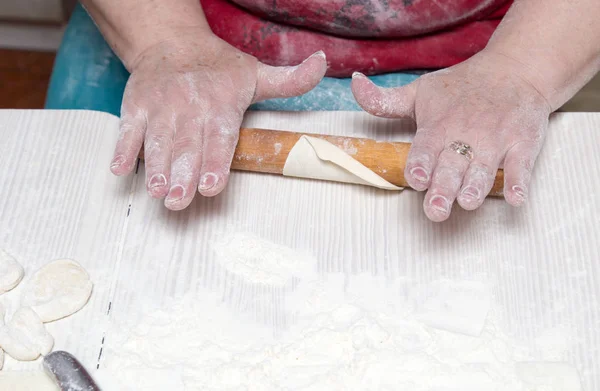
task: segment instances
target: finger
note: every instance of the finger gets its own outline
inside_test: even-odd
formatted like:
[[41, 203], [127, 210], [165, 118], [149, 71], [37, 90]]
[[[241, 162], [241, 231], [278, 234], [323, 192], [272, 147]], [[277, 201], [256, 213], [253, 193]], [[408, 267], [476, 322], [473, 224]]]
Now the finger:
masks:
[[451, 150], [445, 149], [440, 155], [432, 179], [431, 184], [424, 200], [424, 210], [426, 214], [432, 221], [439, 222], [446, 220], [450, 214], [452, 206], [460, 188], [466, 171], [469, 165], [469, 161], [466, 157]]
[[176, 123], [176, 130], [173, 142], [173, 148], [170, 179], [170, 188], [167, 196], [165, 200], [165, 205], [168, 209], [175, 210], [181, 210], [189, 206], [195, 194], [198, 183], [201, 164], [202, 146], [202, 137], [204, 125], [204, 117], [195, 117], [191, 118], [179, 118]]
[[144, 145], [144, 153], [146, 173], [146, 185], [148, 194], [154, 198], [164, 198], [169, 191], [169, 185], [173, 142], [173, 138], [175, 133], [176, 119], [174, 115], [168, 112], [158, 111], [158, 114], [154, 116], [150, 115]]
[[139, 152], [142, 146], [147, 124], [146, 112], [138, 109], [133, 115], [126, 111], [122, 111], [120, 123], [120, 135], [115, 148], [113, 159], [110, 167], [113, 174], [121, 176], [131, 173], [136, 164]]
[[313, 89], [319, 83], [326, 73], [327, 67], [326, 57], [323, 51], [319, 51], [312, 55], [299, 65], [286, 67], [275, 67], [260, 63], [258, 65], [257, 83], [253, 103], [268, 99], [291, 97], [301, 95]]
[[481, 206], [487, 196], [492, 189], [498, 169], [500, 161], [499, 154], [495, 152], [493, 145], [487, 146], [481, 144], [478, 145], [474, 160], [471, 163], [463, 179], [463, 184], [457, 199], [460, 206], [467, 210], [473, 210]]
[[512, 147], [507, 153], [504, 163], [504, 195], [507, 202], [514, 206], [521, 206], [527, 199], [529, 192], [529, 186], [534, 165], [541, 148], [540, 143], [534, 142], [521, 142]]
[[410, 149], [407, 159], [405, 169], [405, 178], [410, 187], [418, 191], [425, 191], [430, 185], [433, 171], [437, 163], [438, 156], [444, 147], [444, 135], [438, 130], [433, 130], [426, 128], [422, 128], [417, 130], [416, 134]]
[[388, 118], [398, 118], [409, 117], [414, 119], [414, 108], [416, 92], [416, 82], [401, 87], [387, 88], [378, 87], [363, 74], [356, 71], [352, 77], [351, 88], [354, 96], [358, 104], [366, 111], [373, 115]]
[[205, 129], [204, 144], [202, 162], [198, 191], [204, 196], [214, 196], [220, 193], [225, 187], [229, 178], [230, 168], [234, 153], [239, 137], [239, 131], [242, 121], [242, 113], [228, 116], [216, 116], [206, 124]]

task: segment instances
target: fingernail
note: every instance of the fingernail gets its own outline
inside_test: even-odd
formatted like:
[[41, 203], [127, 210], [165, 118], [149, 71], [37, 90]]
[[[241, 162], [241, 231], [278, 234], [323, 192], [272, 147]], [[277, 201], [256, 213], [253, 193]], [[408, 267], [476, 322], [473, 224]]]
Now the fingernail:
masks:
[[323, 50], [320, 50], [318, 51], [311, 56], [318, 56], [324, 58], [326, 58], [326, 56]]
[[430, 179], [428, 174], [423, 168], [419, 167], [415, 167], [410, 170], [410, 174], [417, 180], [421, 182], [426, 182]]
[[326, 59], [326, 56], [323, 50], [319, 50], [303, 60], [302, 63], [303, 64], [309, 60], [310, 59], [314, 57], [320, 57], [324, 59]]
[[167, 203], [171, 203], [179, 201], [184, 198], [185, 194], [185, 190], [182, 185], [177, 185], [170, 188], [166, 201]]
[[125, 161], [125, 157], [121, 155], [119, 155], [114, 158], [111, 163], [111, 168], [116, 169], [114, 168], [119, 168], [124, 162]]
[[479, 200], [480, 196], [480, 192], [479, 189], [478, 189], [473, 186], [467, 186], [462, 190], [461, 195], [471, 200]]
[[444, 213], [448, 213], [449, 211], [449, 203], [447, 199], [443, 196], [439, 195], [436, 195], [431, 198], [429, 203], [432, 208], [440, 212]]
[[365, 75], [363, 73], [356, 71], [354, 73], [353, 71], [352, 78], [357, 77], [365, 77]]
[[161, 187], [166, 185], [167, 184], [166, 177], [162, 174], [155, 174], [150, 179], [148, 187], [152, 189], [157, 187]]
[[526, 194], [525, 190], [522, 186], [516, 185], [515, 184], [512, 188], [512, 189], [516, 196], [517, 196], [523, 200], [526, 198]]
[[215, 186], [218, 181], [218, 177], [216, 174], [212, 173], [206, 173], [201, 177], [200, 182], [198, 189], [201, 191], [204, 191], [209, 190]]

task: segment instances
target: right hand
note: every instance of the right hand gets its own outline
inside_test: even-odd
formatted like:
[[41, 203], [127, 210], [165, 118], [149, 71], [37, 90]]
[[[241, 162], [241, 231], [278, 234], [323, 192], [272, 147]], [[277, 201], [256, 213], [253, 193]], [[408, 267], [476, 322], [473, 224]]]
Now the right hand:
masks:
[[144, 51], [133, 64], [124, 94], [121, 112], [120, 136], [110, 170], [116, 175], [128, 175], [135, 166], [140, 149], [144, 145], [147, 191], [153, 198], [165, 198], [165, 206], [172, 210], [182, 210], [190, 204], [197, 190], [204, 196], [215, 196], [225, 188], [244, 113], [250, 104], [267, 99], [301, 95], [315, 87], [324, 76], [327, 66], [324, 52], [318, 52], [296, 67], [273, 67], [261, 63], [255, 58], [240, 51], [213, 35], [208, 37], [195, 35], [160, 43]]

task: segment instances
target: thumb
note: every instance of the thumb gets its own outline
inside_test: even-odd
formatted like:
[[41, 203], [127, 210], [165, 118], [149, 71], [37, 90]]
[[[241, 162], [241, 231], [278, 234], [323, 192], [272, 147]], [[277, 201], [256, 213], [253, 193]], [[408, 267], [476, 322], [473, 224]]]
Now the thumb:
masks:
[[373, 115], [388, 118], [401, 118], [406, 117], [415, 118], [414, 109], [415, 111], [416, 82], [401, 87], [387, 88], [378, 87], [363, 74], [359, 72], [355, 72], [352, 76], [351, 88], [354, 96], [358, 104], [366, 111]]
[[268, 99], [277, 98], [286, 98], [301, 95], [313, 89], [321, 80], [324, 76], [327, 69], [327, 64], [325, 55], [323, 51], [318, 51], [309, 57], [300, 64], [295, 66], [279, 67], [275, 67], [260, 63], [258, 65], [258, 72], [256, 90], [253, 100], [253, 103]]

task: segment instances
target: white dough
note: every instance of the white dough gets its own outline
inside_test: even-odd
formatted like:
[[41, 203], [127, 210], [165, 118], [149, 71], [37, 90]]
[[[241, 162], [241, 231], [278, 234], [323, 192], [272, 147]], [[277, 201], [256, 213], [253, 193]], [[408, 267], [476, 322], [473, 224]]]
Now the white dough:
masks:
[[403, 188], [394, 185], [384, 179], [336, 146], [323, 139], [307, 136], [302, 136], [290, 151], [283, 170], [283, 175], [290, 176], [359, 184], [372, 186], [387, 190], [402, 190]]
[[16, 360], [25, 361], [35, 360], [41, 355], [46, 355], [52, 350], [54, 343], [53, 337], [47, 331], [39, 316], [30, 308], [26, 307], [22, 307], [14, 314], [12, 318], [7, 324], [0, 327], [0, 347], [8, 354]]
[[4, 361], [4, 353], [3, 349], [0, 348], [0, 371], [3, 367]]
[[22, 371], [2, 371], [0, 374], [0, 390], [21, 391], [60, 391], [59, 387], [55, 384], [52, 381], [43, 371], [28, 372]]
[[77, 262], [67, 259], [53, 261], [37, 271], [29, 282], [22, 300], [22, 305], [30, 307], [39, 315], [43, 322], [51, 322], [68, 316], [80, 310], [87, 302], [91, 294], [93, 285], [87, 272]]
[[520, 379], [528, 386], [531, 391], [581, 391], [582, 387], [578, 372], [575, 368], [568, 364], [555, 362], [520, 362], [516, 364], [516, 372]]
[[11, 256], [1, 249], [0, 250], [0, 294], [4, 293], [11, 290], [19, 284], [23, 277], [24, 273], [23, 267]]

